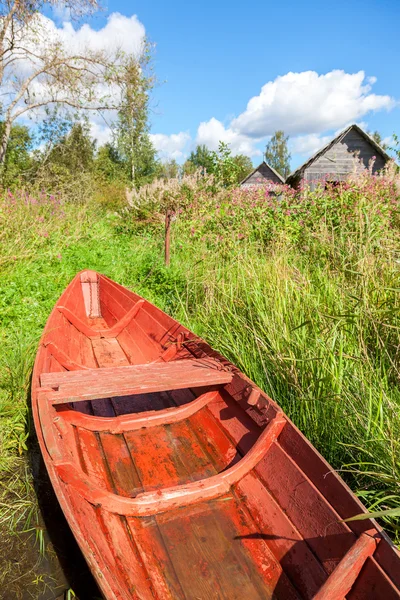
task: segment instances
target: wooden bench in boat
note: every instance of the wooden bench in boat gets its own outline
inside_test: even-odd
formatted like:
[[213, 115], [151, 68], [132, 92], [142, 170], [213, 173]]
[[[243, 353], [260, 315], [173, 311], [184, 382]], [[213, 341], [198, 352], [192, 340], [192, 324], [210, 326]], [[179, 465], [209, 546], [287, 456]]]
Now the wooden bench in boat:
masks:
[[186, 359], [167, 363], [153, 363], [130, 366], [115, 367], [98, 369], [88, 369], [80, 371], [66, 371], [41, 374], [40, 379], [41, 389], [38, 390], [47, 397], [53, 405], [121, 396], [218, 385], [224, 386], [232, 381], [232, 373], [222, 368], [220, 363], [212, 359]]

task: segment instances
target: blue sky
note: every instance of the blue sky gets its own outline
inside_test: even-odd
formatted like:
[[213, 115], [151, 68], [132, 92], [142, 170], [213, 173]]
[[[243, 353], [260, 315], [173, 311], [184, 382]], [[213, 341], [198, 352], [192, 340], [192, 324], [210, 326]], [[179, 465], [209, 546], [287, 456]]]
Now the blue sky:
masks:
[[[153, 66], [159, 82], [152, 94], [151, 129], [154, 143], [163, 157], [176, 157], [180, 163], [196, 143], [203, 142], [215, 147], [220, 137], [231, 143], [233, 150], [248, 153], [256, 165], [262, 159], [261, 152], [274, 129], [282, 128], [291, 135], [292, 167], [299, 164], [337, 132], [354, 121], [371, 130], [378, 129], [384, 138], [390, 138], [394, 131], [400, 134], [400, 92], [398, 31], [400, 12], [400, 0], [338, 0], [329, 4], [314, 0], [244, 3], [204, 0], [200, 3], [182, 2], [109, 0], [106, 10], [90, 21], [91, 29], [108, 31], [107, 19], [114, 13], [114, 31], [124, 37], [145, 35], [155, 44]], [[99, 131], [99, 139], [107, 133]]]

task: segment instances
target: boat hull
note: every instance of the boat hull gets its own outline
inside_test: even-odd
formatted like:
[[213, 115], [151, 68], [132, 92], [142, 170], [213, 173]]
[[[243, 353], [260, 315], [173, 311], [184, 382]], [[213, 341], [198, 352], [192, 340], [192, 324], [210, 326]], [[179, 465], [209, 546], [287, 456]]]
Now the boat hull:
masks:
[[54, 490], [77, 541], [106, 599], [113, 599], [300, 598], [400, 598], [400, 559], [396, 550], [376, 523], [370, 520], [342, 523], [344, 519], [366, 511], [350, 490], [274, 402], [233, 365], [194, 334], [136, 294], [91, 270], [77, 275], [60, 298], [50, 316], [41, 339], [32, 379], [32, 407], [38, 440]]

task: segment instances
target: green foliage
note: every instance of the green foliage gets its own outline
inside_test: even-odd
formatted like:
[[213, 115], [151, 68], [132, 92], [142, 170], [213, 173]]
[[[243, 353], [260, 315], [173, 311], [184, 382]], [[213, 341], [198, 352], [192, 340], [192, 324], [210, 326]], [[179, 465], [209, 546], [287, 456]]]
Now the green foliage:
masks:
[[93, 169], [96, 142], [91, 138], [89, 125], [85, 122], [78, 122], [73, 124], [69, 132], [56, 144], [51, 149], [44, 163], [60, 166], [75, 176], [79, 173], [90, 171]]
[[389, 148], [394, 154], [397, 160], [397, 162], [400, 162], [400, 137], [393, 133], [394, 147]]
[[290, 161], [291, 157], [287, 145], [289, 137], [284, 135], [284, 131], [279, 130], [274, 133], [269, 142], [267, 143], [265, 153], [265, 161], [272, 167], [285, 179], [290, 174]]
[[132, 154], [134, 166], [134, 182], [137, 188], [154, 180], [157, 174], [158, 163], [155, 149], [147, 132], [143, 133], [135, 146]]
[[156, 179], [170, 179], [177, 178], [181, 171], [180, 167], [175, 159], [171, 159], [164, 161], [159, 161], [157, 166], [156, 173]]
[[386, 150], [389, 148], [388, 145], [389, 144], [384, 143], [382, 137], [380, 133], [377, 130], [373, 132], [367, 132], [382, 149]]
[[229, 144], [220, 141], [218, 150], [211, 153], [213, 163], [212, 172], [217, 182], [226, 187], [234, 186], [240, 178], [240, 173], [243, 169], [232, 154]]
[[236, 183], [240, 183], [243, 179], [253, 171], [253, 166], [251, 160], [247, 155], [239, 154], [233, 157], [233, 163], [237, 166], [236, 175]]
[[[31, 151], [33, 142], [32, 137], [27, 127], [16, 124], [12, 126], [5, 162], [1, 173], [2, 185], [5, 187], [15, 188], [21, 185], [21, 183], [27, 180], [31, 174], [32, 164]], [[4, 123], [0, 123], [0, 138], [4, 127]]]
[[199, 171], [204, 174], [213, 174], [217, 182], [225, 186], [235, 185], [241, 182], [253, 169], [250, 158], [242, 154], [233, 156], [228, 144], [221, 141], [217, 152], [211, 151], [204, 145], [198, 145], [195, 151], [192, 151], [188, 159], [183, 166], [183, 172], [187, 175], [191, 175]]
[[95, 170], [103, 179], [109, 183], [119, 181], [127, 182], [128, 181], [126, 165], [119, 154], [116, 148], [111, 143], [107, 143], [98, 149], [94, 162]]
[[209, 174], [213, 173], [214, 166], [214, 162], [213, 153], [204, 145], [198, 145], [195, 151], [192, 151], [184, 165], [184, 174], [190, 175], [200, 169], [203, 170]]

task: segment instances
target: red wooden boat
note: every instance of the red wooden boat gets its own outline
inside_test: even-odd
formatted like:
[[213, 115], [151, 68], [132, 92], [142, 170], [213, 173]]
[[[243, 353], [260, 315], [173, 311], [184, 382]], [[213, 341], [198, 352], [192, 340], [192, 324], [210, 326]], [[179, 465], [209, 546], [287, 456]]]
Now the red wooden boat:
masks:
[[340, 521], [365, 510], [351, 491], [271, 399], [226, 360], [188, 330], [138, 295], [91, 270], [78, 274], [60, 298], [46, 325], [34, 368], [32, 398], [36, 430], [49, 475], [62, 508], [89, 565], [106, 599], [244, 599], [400, 599], [400, 559], [396, 550], [374, 520], [345, 522]]

